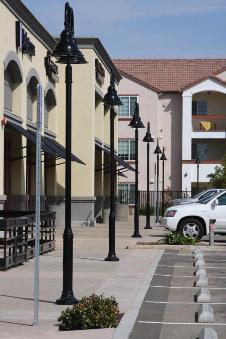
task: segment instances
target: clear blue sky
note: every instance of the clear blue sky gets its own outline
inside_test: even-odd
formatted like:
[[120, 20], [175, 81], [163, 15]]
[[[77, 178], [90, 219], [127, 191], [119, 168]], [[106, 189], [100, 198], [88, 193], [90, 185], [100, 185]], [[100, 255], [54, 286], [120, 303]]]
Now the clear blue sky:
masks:
[[[103, 44], [112, 58], [172, 58], [179, 57], [190, 58], [211, 57], [215, 58], [222, 57], [226, 58], [226, 0], [72, 0], [68, 2], [73, 7], [75, 15], [75, 34], [78, 36], [91, 36], [100, 38]], [[63, 28], [64, 10], [65, 0], [23, 0], [25, 4], [45, 27], [54, 35], [59, 35]]]

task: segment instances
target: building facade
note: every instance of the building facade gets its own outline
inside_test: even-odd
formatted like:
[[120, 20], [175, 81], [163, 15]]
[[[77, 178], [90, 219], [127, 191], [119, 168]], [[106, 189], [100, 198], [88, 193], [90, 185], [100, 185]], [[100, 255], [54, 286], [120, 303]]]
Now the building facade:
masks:
[[[146, 127], [149, 120], [151, 132], [155, 139], [155, 143], [150, 143], [150, 190], [156, 191], [156, 157], [153, 153], [156, 146], [156, 139], [158, 138], [161, 150], [164, 146], [167, 159], [165, 163], [165, 190], [178, 191], [195, 191], [197, 184], [197, 170], [196, 159], [200, 160], [198, 179], [200, 189], [208, 186], [209, 179], [207, 175], [213, 171], [215, 166], [219, 164], [225, 153], [226, 132], [225, 119], [225, 74], [226, 59], [145, 59], [132, 59], [124, 60], [116, 59], [114, 63], [123, 77], [119, 86], [119, 94], [126, 105], [119, 112], [119, 153], [125, 160], [132, 164], [134, 163], [134, 132], [128, 125], [134, 110], [134, 102], [139, 101], [141, 119]], [[147, 129], [140, 129], [139, 134], [139, 191], [146, 190], [146, 144], [142, 141]], [[119, 177], [119, 189], [133, 191], [134, 183], [134, 176], [131, 171], [127, 178]], [[162, 191], [162, 165], [160, 160], [159, 187]], [[133, 203], [133, 197], [129, 201]]]
[[[0, 33], [1, 48], [0, 57], [0, 80], [2, 84], [0, 92], [1, 117], [0, 142], [0, 208], [8, 210], [33, 210], [35, 201], [35, 155], [37, 108], [42, 106], [42, 180], [41, 197], [42, 209], [55, 211], [57, 216], [57, 225], [64, 226], [65, 147], [65, 66], [57, 63], [51, 55], [57, 41], [49, 34], [20, 0], [5, 0], [0, 2], [0, 17], [3, 28]], [[77, 43], [88, 63], [84, 65], [73, 65], [72, 106], [72, 224], [94, 225], [97, 217], [102, 218], [104, 210], [108, 211], [109, 180], [110, 107], [105, 107], [102, 100], [110, 83], [110, 75], [113, 70], [118, 84], [121, 77], [99, 39], [95, 38], [80, 38]], [[115, 142], [117, 147], [117, 119], [115, 119]], [[121, 160], [121, 167], [129, 165]]]

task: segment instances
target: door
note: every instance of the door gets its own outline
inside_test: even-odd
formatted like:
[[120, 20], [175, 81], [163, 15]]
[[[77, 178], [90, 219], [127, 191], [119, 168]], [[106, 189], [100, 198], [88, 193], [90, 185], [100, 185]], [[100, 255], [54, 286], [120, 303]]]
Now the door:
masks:
[[217, 198], [218, 201], [218, 205], [213, 209], [211, 209], [211, 215], [210, 213], [211, 218], [216, 219], [216, 231], [223, 232], [221, 233], [225, 232], [226, 234], [226, 193], [223, 193], [222, 195]]
[[5, 210], [10, 210], [11, 204], [11, 142], [10, 138], [6, 136], [6, 132], [5, 131], [4, 148], [4, 193], [7, 197], [4, 207]]

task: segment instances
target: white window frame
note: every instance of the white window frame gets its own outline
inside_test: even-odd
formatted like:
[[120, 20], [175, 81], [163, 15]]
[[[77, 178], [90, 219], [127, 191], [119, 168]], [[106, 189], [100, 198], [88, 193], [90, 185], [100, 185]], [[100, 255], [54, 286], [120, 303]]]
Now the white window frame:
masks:
[[130, 105], [131, 98], [136, 98], [137, 101], [136, 101], [138, 104], [138, 96], [136, 95], [119, 95], [119, 97], [120, 99], [125, 98], [129, 98], [129, 106], [128, 104], [129, 110], [128, 115], [121, 115], [120, 112], [120, 108], [121, 106], [118, 107], [118, 116], [119, 120], [121, 118], [130, 118], [132, 117], [134, 112], [131, 112], [131, 103]]
[[[133, 205], [135, 204], [135, 187], [135, 183], [129, 183], [123, 182], [119, 182], [118, 185], [118, 191], [124, 191], [128, 193], [121, 196], [122, 201], [120, 202]], [[120, 185], [123, 186], [127, 186], [127, 189], [120, 189]], [[133, 190], [131, 190], [131, 186], [133, 186], [134, 188]], [[131, 192], [133, 192], [133, 196], [131, 196]]]
[[[134, 142], [135, 145], [135, 138], [127, 139], [120, 138], [119, 140], [118, 138], [118, 152], [119, 158], [120, 156], [123, 160], [128, 161], [135, 161], [135, 153], [134, 151], [133, 158], [131, 158], [131, 142]], [[128, 159], [125, 159], [120, 155], [119, 150], [119, 144], [121, 141], [126, 142], [128, 142]], [[135, 146], [134, 144], [134, 148]]]
[[208, 160], [208, 144], [206, 143], [196, 143], [191, 146], [194, 148], [193, 152], [192, 157], [194, 159], [200, 158], [198, 159], [202, 160]]
[[[196, 116], [201, 115], [207, 115], [208, 113], [208, 104], [207, 100], [193, 100], [192, 103], [196, 103], [196, 112], [197, 110], [196, 114], [193, 114], [193, 111], [192, 114], [193, 115], [198, 115]], [[205, 103], [206, 107], [206, 112], [204, 113], [202, 112], [201, 114], [199, 111], [200, 107], [198, 106], [202, 104], [200, 103]]]

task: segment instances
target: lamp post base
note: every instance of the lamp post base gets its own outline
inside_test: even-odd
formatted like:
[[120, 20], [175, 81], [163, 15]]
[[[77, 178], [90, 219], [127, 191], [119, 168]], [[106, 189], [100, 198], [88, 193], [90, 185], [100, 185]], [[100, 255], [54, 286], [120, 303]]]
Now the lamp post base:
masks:
[[79, 303], [79, 299], [78, 301], [74, 296], [74, 294], [72, 290], [70, 291], [63, 292], [65, 291], [63, 291], [61, 296], [60, 298], [56, 300], [56, 304], [63, 305], [73, 305]]
[[109, 252], [108, 256], [103, 260], [108, 261], [119, 261], [119, 258], [115, 255], [117, 254], [110, 254]]
[[134, 233], [131, 237], [136, 238], [142, 238], [142, 237], [139, 233], [135, 232]]

